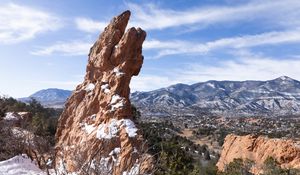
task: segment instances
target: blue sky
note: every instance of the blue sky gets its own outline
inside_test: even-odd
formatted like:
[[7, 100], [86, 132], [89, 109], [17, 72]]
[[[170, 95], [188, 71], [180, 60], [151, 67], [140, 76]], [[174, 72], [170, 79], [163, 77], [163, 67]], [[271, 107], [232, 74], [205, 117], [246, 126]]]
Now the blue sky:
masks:
[[40, 89], [51, 88], [74, 89], [83, 79], [87, 62], [89, 49], [111, 18], [128, 9], [132, 12], [131, 20], [129, 26], [140, 27], [147, 31], [147, 38], [143, 47], [145, 60], [140, 76], [133, 78], [131, 85], [132, 90], [147, 91], [177, 83], [183, 83], [190, 84], [202, 81], [213, 80], [268, 80], [284, 75], [300, 80], [300, 0], [198, 0], [133, 1], [127, 0], [122, 1], [92, 0], [53, 0], [49, 1], [31, 0], [0, 0], [0, 78], [1, 82], [0, 93], [18, 97], [27, 96]]

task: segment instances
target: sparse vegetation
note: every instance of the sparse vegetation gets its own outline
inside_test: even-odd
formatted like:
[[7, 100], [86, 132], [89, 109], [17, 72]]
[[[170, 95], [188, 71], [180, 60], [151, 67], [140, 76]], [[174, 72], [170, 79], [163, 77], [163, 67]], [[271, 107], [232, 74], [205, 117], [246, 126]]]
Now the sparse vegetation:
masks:
[[278, 163], [274, 158], [270, 157], [269, 157], [265, 160], [264, 165], [264, 171], [263, 175], [298, 175], [300, 174], [300, 170], [292, 169], [284, 169], [280, 167]]
[[[225, 172], [217, 172], [217, 169], [215, 165], [218, 159], [218, 155], [214, 151], [209, 149], [207, 145], [199, 145], [191, 141], [196, 138], [208, 138], [208, 141], [212, 141], [217, 142], [219, 146], [223, 145], [226, 135], [233, 133], [240, 135], [245, 135], [250, 134], [253, 130], [253, 134], [265, 134], [272, 138], [272, 136], [280, 138], [283, 136], [276, 134], [276, 133], [272, 126], [274, 125], [286, 128], [289, 120], [294, 120], [294, 118], [279, 119], [277, 122], [276, 119], [266, 119], [262, 118], [258, 122], [250, 124], [245, 124], [244, 120], [248, 120], [241, 118], [229, 118], [225, 120], [226, 124], [217, 121], [218, 118], [202, 118], [194, 121], [189, 118], [173, 118], [167, 117], [150, 123], [150, 121], [142, 123], [141, 127], [144, 132], [144, 136], [147, 140], [150, 147], [149, 152], [156, 155], [158, 170], [155, 174], [176, 174], [175, 171], [179, 174], [219, 175], [251, 175], [251, 168], [254, 164], [254, 162], [249, 160], [236, 159], [226, 166]], [[298, 175], [300, 171], [294, 170], [285, 170], [268, 163], [264, 170], [267, 175], [285, 175], [288, 173], [292, 175]], [[187, 130], [191, 130], [192, 135], [189, 139], [178, 135], [182, 130]], [[166, 150], [173, 150], [178, 151], [177, 148], [183, 148], [181, 153], [186, 155], [175, 154], [180, 156], [175, 157]], [[183, 161], [187, 160], [181, 157], [184, 156], [190, 156], [191, 159], [188, 164]], [[183, 124], [185, 120], [189, 120], [189, 128], [185, 128]], [[171, 166], [174, 164], [179, 165], [184, 163], [186, 167], [177, 166], [175, 169]], [[298, 122], [294, 122], [292, 128], [298, 128]], [[283, 133], [289, 133], [286, 136], [291, 134], [291, 130]], [[255, 132], [261, 130], [264, 132]], [[200, 154], [195, 154], [195, 151]], [[239, 121], [237, 124], [235, 120]], [[271, 124], [267, 123], [269, 120]], [[297, 130], [294, 134], [298, 132]]]
[[223, 175], [252, 175], [252, 173], [250, 171], [251, 168], [254, 164], [255, 163], [249, 160], [237, 159], [235, 159], [227, 165], [224, 172], [221, 172], [218, 174]]
[[204, 172], [208, 175], [216, 174], [216, 169], [215, 165], [216, 159], [211, 159], [209, 150], [208, 150], [206, 145], [197, 145], [192, 142], [186, 138], [177, 135], [175, 130], [173, 130], [174, 126], [169, 122], [162, 123], [141, 123], [139, 127], [143, 129], [143, 134], [148, 143], [149, 149], [149, 153], [155, 156], [157, 168], [155, 174], [160, 175], [166, 174], [170, 175], [181, 174], [197, 175]]
[[[0, 153], [0, 160], [4, 160], [12, 157], [18, 154], [26, 152], [28, 148], [28, 142], [34, 142], [35, 145], [39, 145], [35, 148], [41, 152], [45, 152], [49, 151], [50, 147], [54, 146], [55, 142], [55, 135], [58, 116], [60, 115], [61, 110], [57, 110], [53, 109], [45, 108], [34, 99], [28, 104], [23, 103], [16, 100], [12, 98], [0, 98], [0, 116], [3, 116], [0, 120], [0, 146], [1, 144]], [[21, 129], [18, 134], [12, 132], [13, 124], [2, 119], [6, 112], [27, 112], [29, 116], [25, 119], [21, 120], [19, 126]], [[37, 137], [29, 138], [29, 137], [27, 132], [32, 133]]]
[[[182, 129], [178, 125], [174, 125], [169, 119], [162, 122], [141, 122], [140, 112], [132, 105], [134, 120], [138, 122], [149, 147], [148, 152], [153, 155], [156, 161], [155, 175], [178, 175], [182, 174], [193, 175], [251, 175], [250, 170], [254, 163], [248, 160], [236, 159], [227, 165], [224, 172], [218, 172], [215, 165], [218, 159], [218, 155], [205, 144], [202, 145], [196, 144], [189, 139], [178, 135]], [[3, 119], [6, 112], [28, 112], [30, 115], [30, 120], [24, 120], [20, 127], [33, 133], [37, 136], [33, 140], [38, 147], [39, 153], [46, 153], [55, 143], [55, 135], [57, 124], [57, 119], [62, 110], [58, 110], [45, 108], [34, 99], [28, 104], [23, 103], [11, 98], [0, 98], [0, 160], [4, 160], [26, 151], [26, 144], [27, 140], [16, 138], [14, 133], [8, 128], [10, 127]], [[210, 124], [209, 127], [200, 127], [192, 132], [193, 136], [198, 137], [206, 137], [216, 140], [220, 146], [223, 144], [225, 136], [229, 133], [235, 131], [226, 127], [217, 128]], [[265, 161], [264, 168], [264, 175], [300, 175], [299, 170], [289, 169], [282, 169], [274, 159], [270, 157]], [[45, 164], [45, 158], [35, 153], [39, 163], [42, 162]], [[239, 135], [247, 134], [246, 132], [238, 131]], [[269, 136], [281, 137], [275, 133]], [[294, 127], [298, 127], [298, 123], [295, 123]], [[39, 140], [39, 137], [43, 138], [43, 141]], [[188, 129], [189, 125], [183, 126]]]

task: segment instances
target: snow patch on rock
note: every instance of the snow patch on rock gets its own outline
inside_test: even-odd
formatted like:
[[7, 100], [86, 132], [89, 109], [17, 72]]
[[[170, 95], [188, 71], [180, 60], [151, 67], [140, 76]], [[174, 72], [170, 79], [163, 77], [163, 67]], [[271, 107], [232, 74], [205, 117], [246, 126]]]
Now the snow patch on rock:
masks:
[[117, 94], [116, 94], [112, 96], [110, 104], [113, 104], [117, 102], [117, 101], [123, 99]]
[[98, 128], [96, 137], [100, 139], [110, 139], [117, 136], [118, 130], [119, 132], [118, 125], [118, 120], [114, 119], [113, 119], [108, 123], [104, 124], [100, 124]]
[[129, 172], [125, 171], [121, 174], [123, 175], [139, 175], [140, 173], [139, 174], [140, 170], [140, 164], [136, 163], [135, 163], [131, 169], [130, 168]]
[[109, 163], [110, 158], [109, 157], [107, 158], [102, 157], [100, 160], [100, 165], [99, 163], [100, 167], [99, 167], [101, 171], [101, 172], [105, 173], [106, 171], [107, 173], [111, 172], [112, 168], [112, 166], [110, 162]]
[[109, 153], [109, 157], [110, 155], [113, 161], [115, 166], [118, 166], [120, 162], [119, 159], [120, 150], [122, 150], [118, 147], [116, 148]]
[[91, 134], [96, 128], [94, 125], [89, 125], [86, 123], [84, 123], [84, 129], [87, 134]]
[[112, 96], [110, 104], [111, 106], [111, 111], [115, 111], [115, 110], [124, 106], [124, 104], [123, 99], [125, 98], [118, 96], [120, 95], [116, 94]]
[[115, 111], [115, 110], [124, 106], [124, 105], [123, 101], [121, 101], [113, 105], [111, 105], [111, 111]]
[[103, 92], [107, 94], [110, 93], [109, 84], [104, 84], [102, 85], [101, 86], [101, 90], [105, 91]]
[[114, 148], [109, 154], [111, 156], [115, 154], [119, 154], [121, 149], [118, 147]]
[[137, 134], [137, 129], [133, 121], [129, 119], [123, 119], [123, 123], [122, 126], [124, 126], [127, 133], [129, 137], [135, 137]]
[[129, 137], [135, 137], [137, 134], [137, 129], [133, 121], [129, 119], [120, 119], [122, 120], [111, 119], [109, 123], [104, 124], [100, 124], [97, 130], [97, 132], [96, 137], [100, 139], [111, 139], [117, 136], [121, 128], [124, 127], [125, 130]]
[[113, 71], [117, 76], [121, 76], [125, 74], [126, 73], [121, 72], [119, 68], [114, 68]]
[[92, 91], [95, 87], [96, 86], [92, 83], [90, 83], [86, 86], [85, 90], [88, 91]]

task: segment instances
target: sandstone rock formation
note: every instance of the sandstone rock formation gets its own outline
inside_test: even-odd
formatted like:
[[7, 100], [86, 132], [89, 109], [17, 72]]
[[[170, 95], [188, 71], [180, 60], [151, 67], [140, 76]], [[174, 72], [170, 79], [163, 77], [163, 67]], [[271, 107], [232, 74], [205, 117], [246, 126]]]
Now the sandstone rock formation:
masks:
[[264, 162], [268, 157], [272, 157], [280, 164], [282, 168], [286, 168], [290, 169], [293, 168], [300, 169], [300, 144], [295, 142], [291, 140], [275, 139], [271, 139], [263, 136], [253, 136], [255, 135], [239, 136], [231, 134], [226, 136], [225, 140], [219, 161], [218, 160], [217, 166], [220, 171], [224, 171], [225, 167], [236, 158], [240, 158], [244, 160], [248, 159], [254, 161], [255, 165], [252, 170], [255, 174], [262, 173], [262, 170]]
[[142, 137], [132, 118], [131, 104], [129, 100], [129, 96], [130, 90], [129, 85], [131, 77], [139, 74], [143, 62], [142, 49], [142, 44], [146, 36], [146, 32], [139, 28], [130, 28], [124, 33], [130, 16], [130, 11], [126, 11], [114, 18], [97, 40], [90, 50], [86, 74], [83, 83], [78, 86], [69, 99], [59, 121], [58, 129], [56, 135], [57, 142], [56, 149], [56, 167], [60, 173], [97, 174], [112, 174], [119, 175], [148, 173], [151, 168], [151, 156], [147, 155], [144, 151], [145, 150]]

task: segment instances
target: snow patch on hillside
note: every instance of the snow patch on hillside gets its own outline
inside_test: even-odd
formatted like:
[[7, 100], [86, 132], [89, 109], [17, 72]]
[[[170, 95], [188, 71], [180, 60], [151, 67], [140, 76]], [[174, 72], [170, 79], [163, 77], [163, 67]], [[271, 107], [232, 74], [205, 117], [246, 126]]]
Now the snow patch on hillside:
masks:
[[41, 170], [26, 154], [21, 154], [23, 155], [19, 155], [7, 160], [3, 161], [0, 162], [0, 174], [3, 175], [46, 175], [46, 173]]
[[211, 83], [207, 83], [207, 87], [208, 86], [212, 88], [215, 88], [215, 85]]

